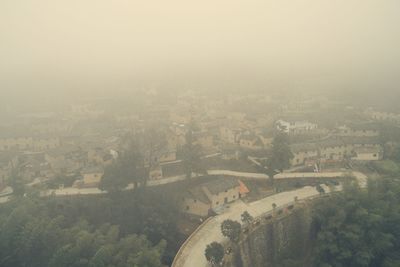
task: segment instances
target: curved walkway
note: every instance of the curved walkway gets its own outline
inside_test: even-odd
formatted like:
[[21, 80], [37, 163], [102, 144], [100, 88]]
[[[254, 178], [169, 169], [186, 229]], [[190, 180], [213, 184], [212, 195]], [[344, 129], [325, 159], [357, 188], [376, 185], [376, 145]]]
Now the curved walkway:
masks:
[[[264, 214], [272, 211], [272, 204], [275, 203], [278, 207], [285, 206], [293, 202], [296, 196], [298, 200], [308, 199], [319, 195], [315, 187], [304, 187], [299, 189], [291, 191], [279, 193], [251, 203], [247, 204], [240, 201], [233, 203], [225, 213], [214, 217], [204, 222], [199, 229], [194, 232], [184, 244], [175, 258], [172, 267], [204, 267], [209, 266], [204, 255], [205, 248], [210, 243], [215, 241], [218, 242], [223, 243], [228, 240], [221, 234], [220, 227], [221, 223], [225, 220], [228, 219], [240, 221], [241, 214], [245, 211], [247, 211], [254, 217], [258, 217]], [[332, 173], [319, 173], [314, 177], [345, 177], [350, 175], [346, 172], [334, 172]], [[361, 187], [365, 187], [367, 183], [367, 178], [364, 174], [357, 172], [353, 172], [351, 175], [357, 179]], [[312, 173], [300, 173], [296, 174], [291, 174], [289, 178], [297, 178], [310, 177]], [[340, 185], [334, 189], [337, 190], [341, 190]], [[325, 191], [329, 193], [329, 188], [325, 187]], [[282, 178], [287, 176], [282, 176]]]

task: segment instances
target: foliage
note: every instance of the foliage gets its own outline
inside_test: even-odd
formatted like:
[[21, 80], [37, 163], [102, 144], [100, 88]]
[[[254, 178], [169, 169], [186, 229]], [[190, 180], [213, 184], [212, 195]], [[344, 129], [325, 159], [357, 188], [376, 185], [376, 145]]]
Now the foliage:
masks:
[[393, 153], [392, 158], [395, 162], [400, 163], [400, 146], [398, 146], [394, 148], [394, 152]]
[[99, 186], [100, 190], [105, 190], [112, 193], [119, 191], [127, 187], [129, 183], [134, 183], [136, 189], [142, 184], [144, 184], [146, 174], [144, 170], [144, 159], [143, 155], [139, 151], [138, 146], [135, 141], [131, 140], [126, 149], [120, 153], [118, 159], [105, 169], [105, 171]]
[[270, 157], [266, 160], [267, 175], [271, 178], [278, 173], [283, 171], [291, 166], [290, 161], [294, 156], [290, 149], [289, 142], [287, 134], [280, 132], [274, 137], [272, 144], [272, 148]]
[[375, 161], [370, 163], [371, 167], [375, 169], [377, 172], [381, 174], [392, 175], [400, 172], [400, 168], [398, 164], [396, 162], [389, 160], [384, 160], [382, 161]]
[[16, 197], [23, 196], [25, 193], [25, 187], [21, 177], [20, 176], [16, 168], [13, 168], [9, 177], [7, 183], [13, 190], [13, 192], [14, 196], [18, 196]]
[[11, 266], [15, 267], [24, 266], [40, 267], [49, 266], [65, 267], [102, 266], [111, 266], [126, 267], [131, 266], [162, 267], [161, 258], [167, 244], [162, 240], [154, 246], [144, 235], [129, 234], [125, 236], [121, 234], [117, 225], [105, 224], [95, 227], [84, 220], [78, 220], [69, 225], [65, 216], [50, 216], [48, 209], [41, 200], [28, 198], [21, 198], [1, 208], [0, 217], [0, 266]]
[[[136, 141], [138, 150], [139, 150], [141, 155], [143, 155], [144, 159], [144, 164], [143, 168], [146, 169], [146, 173], [148, 172], [155, 166], [159, 163], [158, 161], [160, 154], [167, 146], [168, 142], [164, 131], [160, 129], [160, 125], [147, 125], [140, 134], [136, 134], [134, 137]], [[143, 181], [146, 185], [148, 176], [144, 174]]]
[[362, 191], [355, 186], [346, 186], [343, 193], [337, 195], [328, 200], [323, 201], [319, 204], [313, 217], [313, 222], [316, 233], [314, 251], [314, 266], [331, 266], [344, 267], [348, 266], [357, 267], [379, 267], [400, 266], [400, 180], [392, 178], [382, 178], [382, 180], [374, 181], [370, 181], [368, 187], [368, 191]]
[[324, 194], [325, 192], [324, 188], [319, 184], [316, 186], [316, 190], [321, 194]]
[[201, 157], [202, 149], [201, 145], [197, 144], [195, 144], [193, 134], [193, 127], [189, 127], [185, 137], [185, 143], [182, 148], [181, 151], [183, 161], [184, 169], [186, 176], [189, 180], [191, 177], [193, 172], [206, 174], [207, 172], [204, 166], [203, 166]]
[[247, 212], [249, 211], [244, 211], [241, 215], [241, 221], [246, 224], [250, 224], [254, 219], [253, 216], [252, 216]]
[[209, 262], [213, 265], [219, 265], [221, 262], [224, 256], [224, 250], [223, 246], [219, 243], [218, 242], [214, 242], [206, 246], [205, 252], [205, 256], [208, 262]]
[[241, 231], [241, 225], [239, 222], [228, 219], [228, 220], [223, 221], [221, 225], [221, 231], [223, 235], [227, 237], [232, 241], [238, 241]]

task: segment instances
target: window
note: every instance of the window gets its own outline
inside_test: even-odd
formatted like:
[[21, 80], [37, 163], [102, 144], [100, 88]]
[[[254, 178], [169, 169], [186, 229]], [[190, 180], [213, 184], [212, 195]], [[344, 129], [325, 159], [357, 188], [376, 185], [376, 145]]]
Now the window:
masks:
[[186, 206], [186, 210], [189, 210], [191, 208], [188, 206]]
[[377, 157], [377, 154], [373, 154], [373, 157]]
[[218, 202], [217, 200], [216, 205], [219, 205], [219, 201]]
[[236, 195], [233, 195], [233, 199], [237, 198], [236, 197]]
[[194, 203], [197, 203], [197, 201], [198, 200], [194, 199]]

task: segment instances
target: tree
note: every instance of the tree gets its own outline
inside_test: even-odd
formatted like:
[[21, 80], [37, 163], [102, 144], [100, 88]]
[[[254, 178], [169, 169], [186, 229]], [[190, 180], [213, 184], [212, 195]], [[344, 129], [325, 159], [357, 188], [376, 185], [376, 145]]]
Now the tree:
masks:
[[223, 221], [221, 225], [221, 230], [222, 234], [230, 239], [230, 240], [235, 242], [239, 239], [241, 231], [241, 225], [239, 222], [228, 219], [228, 220]]
[[198, 173], [207, 173], [202, 163], [201, 154], [202, 148], [200, 144], [195, 144], [194, 139], [193, 132], [194, 134], [194, 128], [193, 123], [190, 123], [187, 132], [185, 136], [185, 143], [182, 148], [182, 154], [184, 169], [187, 178], [190, 179], [193, 172]]
[[129, 182], [128, 177], [124, 176], [122, 172], [122, 168], [123, 168], [120, 162], [116, 161], [110, 165], [105, 168], [104, 174], [100, 182], [99, 187], [102, 190], [104, 190], [110, 193], [114, 193], [126, 188]]
[[244, 211], [241, 215], [241, 221], [246, 224], [250, 224], [254, 219], [248, 212], [249, 211]]
[[283, 172], [283, 170], [289, 168], [291, 165], [290, 161], [294, 156], [290, 149], [289, 142], [287, 134], [283, 133], [284, 132], [279, 132], [274, 138], [272, 144], [271, 155], [266, 161], [265, 165], [266, 170], [266, 174], [270, 177], [271, 181], [273, 181], [273, 177], [278, 173]]
[[313, 215], [313, 227], [316, 232], [313, 254], [314, 262], [313, 266], [341, 266], [364, 267], [380, 267], [399, 266], [400, 260], [400, 205], [400, 181], [396, 178], [379, 178], [381, 179], [369, 182], [367, 190], [361, 190], [356, 184], [346, 184], [342, 193], [333, 196], [329, 199], [320, 201], [317, 205]]
[[320, 193], [319, 194], [323, 195], [321, 194], [325, 194], [325, 191], [323, 187], [319, 184], [316, 186], [316, 190]]
[[205, 256], [208, 262], [210, 262], [213, 266], [217, 265], [217, 267], [221, 263], [224, 256], [224, 249], [222, 245], [220, 243], [216, 242], [213, 242], [207, 246], [205, 250]]
[[134, 183], [136, 189], [141, 185], [145, 185], [144, 180], [145, 180], [144, 161], [143, 155], [141, 154], [135, 141], [136, 140], [131, 139], [128, 143], [127, 147], [123, 150], [115, 161], [111, 165], [106, 168], [103, 176], [99, 186], [100, 189], [105, 190], [109, 192], [116, 192], [121, 190], [127, 187], [129, 183]]
[[13, 194], [16, 196], [23, 196], [25, 193], [25, 187], [21, 177], [16, 167], [13, 167], [10, 175], [8, 181], [9, 186], [13, 189]]
[[[138, 148], [140, 152], [144, 157], [144, 164], [143, 168], [146, 169], [146, 174], [150, 172], [159, 162], [159, 157], [162, 151], [166, 148], [167, 144], [167, 140], [164, 131], [160, 129], [159, 125], [147, 125], [142, 133], [138, 133], [134, 136], [137, 140]], [[148, 175], [143, 175], [143, 183], [147, 184]]]

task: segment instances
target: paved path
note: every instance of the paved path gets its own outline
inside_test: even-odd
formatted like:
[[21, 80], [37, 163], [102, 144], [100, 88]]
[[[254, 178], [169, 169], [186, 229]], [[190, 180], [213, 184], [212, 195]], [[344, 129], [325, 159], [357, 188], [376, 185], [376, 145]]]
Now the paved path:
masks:
[[[107, 191], [103, 191], [97, 188], [74, 188], [70, 187], [68, 188], [49, 190], [41, 194], [44, 196], [54, 195], [57, 196], [86, 195], [99, 194], [103, 194]], [[347, 174], [343, 172], [315, 173], [311, 172], [312, 173], [285, 173], [277, 174], [273, 179], [283, 179], [306, 178], [327, 178], [340, 177]], [[226, 170], [209, 170], [207, 175], [223, 175], [228, 177], [237, 178], [265, 179], [269, 179], [267, 175], [262, 173], [255, 173], [241, 172]], [[185, 175], [181, 175], [179, 176], [169, 177], [157, 180], [151, 180], [147, 182], [147, 186], [157, 186], [180, 181], [187, 179]], [[132, 183], [125, 190], [130, 190], [134, 188]], [[194, 174], [194, 178], [199, 177]]]
[[[223, 243], [228, 240], [221, 235], [220, 226], [224, 220], [229, 219], [240, 221], [240, 217], [243, 212], [247, 210], [253, 217], [258, 217], [268, 212], [272, 212], [272, 204], [275, 203], [278, 207], [287, 205], [293, 202], [296, 196], [298, 200], [302, 200], [314, 197], [320, 195], [314, 187], [303, 187], [303, 188], [291, 191], [279, 193], [248, 204], [238, 201], [230, 206], [230, 208], [223, 214], [214, 217], [208, 220], [200, 226], [199, 230], [194, 233], [185, 243], [181, 248], [176, 257], [172, 266], [173, 267], [204, 267], [209, 266], [205, 258], [204, 253], [206, 246], [213, 241]], [[358, 172], [354, 172], [353, 175], [358, 181], [361, 187], [366, 187], [367, 177], [363, 174]], [[349, 173], [323, 173], [323, 177], [336, 177], [340, 174], [340, 176], [347, 176]], [[325, 186], [323, 186], [327, 193], [330, 189]], [[334, 189], [337, 190], [341, 190], [340, 185]], [[295, 174], [290, 176], [294, 176], [290, 178], [294, 178]], [[321, 173], [317, 176], [320, 177]]]

